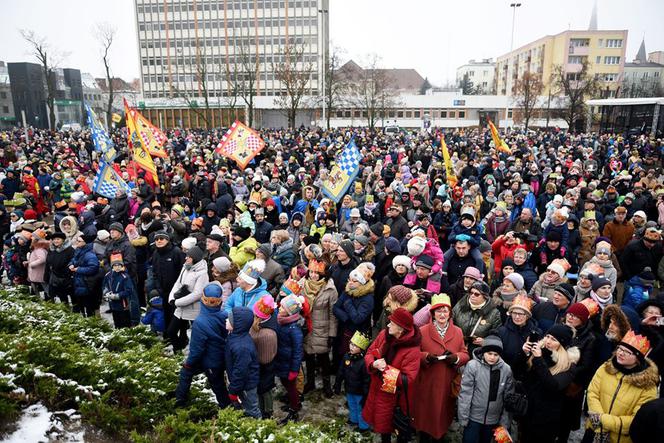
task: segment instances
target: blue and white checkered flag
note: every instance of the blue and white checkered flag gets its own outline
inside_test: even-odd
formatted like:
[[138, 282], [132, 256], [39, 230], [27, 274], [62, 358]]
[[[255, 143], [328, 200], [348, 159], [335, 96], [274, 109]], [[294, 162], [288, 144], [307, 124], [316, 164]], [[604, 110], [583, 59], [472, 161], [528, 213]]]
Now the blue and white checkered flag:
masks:
[[360, 161], [361, 159], [361, 155], [353, 139], [349, 143], [344, 149], [339, 156], [338, 161], [339, 167], [350, 176], [354, 179], [354, 174], [356, 174], [358, 170]]
[[118, 190], [123, 190], [127, 193], [129, 193], [130, 189], [128, 185], [117, 173], [111, 166], [102, 160], [100, 164], [98, 172], [93, 184], [93, 192], [110, 199], [115, 198]]
[[102, 152], [102, 158], [107, 162], [112, 162], [116, 155], [116, 151], [113, 143], [103, 126], [101, 122], [90, 106], [86, 104], [85, 107], [87, 114], [87, 121], [90, 128], [92, 137], [96, 151]]
[[336, 202], [341, 199], [358, 174], [360, 167], [361, 155], [353, 139], [345, 146], [343, 150], [336, 158], [336, 162], [322, 186], [322, 192], [328, 197]]

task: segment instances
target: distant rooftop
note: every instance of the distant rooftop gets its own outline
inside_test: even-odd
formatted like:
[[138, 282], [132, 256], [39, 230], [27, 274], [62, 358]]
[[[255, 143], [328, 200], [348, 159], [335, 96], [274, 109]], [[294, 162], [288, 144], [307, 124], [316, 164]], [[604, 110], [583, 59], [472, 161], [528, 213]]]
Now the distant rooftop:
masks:
[[[385, 74], [394, 88], [400, 90], [415, 90], [420, 88], [423, 84], [425, 80], [415, 69], [409, 69], [394, 68], [390, 69], [378, 69], [377, 71]], [[339, 71], [351, 74], [356, 73], [360, 73], [364, 71], [364, 69], [352, 60], [350, 60], [338, 69]]]

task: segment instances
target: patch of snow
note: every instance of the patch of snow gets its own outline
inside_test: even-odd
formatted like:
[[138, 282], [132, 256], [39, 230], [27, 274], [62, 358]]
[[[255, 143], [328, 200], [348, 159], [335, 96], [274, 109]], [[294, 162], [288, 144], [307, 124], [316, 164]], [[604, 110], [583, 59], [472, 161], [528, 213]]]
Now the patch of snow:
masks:
[[43, 404], [37, 403], [27, 408], [23, 413], [18, 422], [16, 431], [6, 437], [2, 443], [48, 442], [50, 440], [45, 434], [52, 428], [51, 415]]

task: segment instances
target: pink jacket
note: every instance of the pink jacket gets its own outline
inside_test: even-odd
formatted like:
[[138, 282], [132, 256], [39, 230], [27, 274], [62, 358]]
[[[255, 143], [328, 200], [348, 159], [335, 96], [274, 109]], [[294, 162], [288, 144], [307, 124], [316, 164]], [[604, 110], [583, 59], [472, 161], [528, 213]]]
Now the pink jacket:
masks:
[[442, 251], [437, 241], [429, 238], [426, 243], [426, 245], [422, 254], [412, 257], [411, 264], [413, 269], [418, 259], [421, 255], [426, 255], [432, 257], [434, 260], [434, 264], [431, 271], [432, 274], [436, 274], [441, 273], [444, 261], [444, 256]]
[[[440, 293], [441, 288], [441, 284], [439, 279], [433, 278], [433, 275], [427, 279], [426, 290], [434, 294]], [[417, 276], [415, 272], [412, 272], [407, 274], [404, 280], [403, 284], [406, 286], [413, 286], [417, 280]]]
[[34, 249], [30, 254], [28, 262], [28, 280], [33, 283], [43, 283], [46, 264], [46, 259], [48, 251], [44, 248], [40, 247]]

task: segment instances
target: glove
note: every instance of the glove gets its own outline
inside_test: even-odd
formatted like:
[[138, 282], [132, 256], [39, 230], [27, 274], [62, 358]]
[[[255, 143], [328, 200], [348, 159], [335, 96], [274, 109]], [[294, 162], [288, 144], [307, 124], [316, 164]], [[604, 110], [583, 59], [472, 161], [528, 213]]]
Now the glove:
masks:
[[447, 356], [445, 360], [443, 360], [444, 362], [450, 366], [455, 366], [458, 360], [458, 356], [456, 354], [449, 352], [451, 351], [446, 351], [443, 355]]
[[174, 299], [170, 299], [172, 300], [168, 300], [170, 301], [168, 302], [171, 307], [175, 307], [175, 301]]
[[183, 285], [174, 295], [174, 299], [176, 300], [181, 298], [189, 294], [191, 292], [190, 291], [187, 285]]
[[565, 257], [566, 255], [566, 247], [561, 247], [560, 249], [562, 257]]
[[239, 401], [239, 397], [236, 395], [232, 394], [228, 394], [229, 400], [233, 403], [238, 403]]
[[425, 358], [426, 361], [431, 364], [436, 362], [437, 361], [437, 356], [433, 354], [428, 353]]
[[110, 292], [108, 293], [107, 293], [105, 297], [106, 301], [116, 301], [120, 299], [120, 297], [119, 295], [115, 293]]
[[290, 371], [288, 375], [288, 379], [289, 381], [293, 381], [297, 378], [298, 374], [298, 372], [292, 371]]

